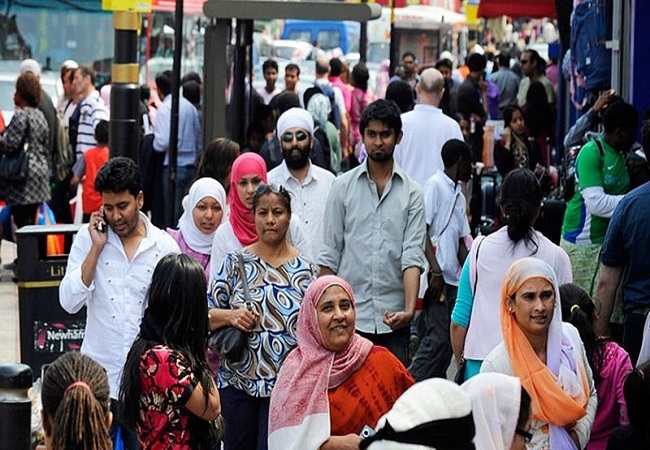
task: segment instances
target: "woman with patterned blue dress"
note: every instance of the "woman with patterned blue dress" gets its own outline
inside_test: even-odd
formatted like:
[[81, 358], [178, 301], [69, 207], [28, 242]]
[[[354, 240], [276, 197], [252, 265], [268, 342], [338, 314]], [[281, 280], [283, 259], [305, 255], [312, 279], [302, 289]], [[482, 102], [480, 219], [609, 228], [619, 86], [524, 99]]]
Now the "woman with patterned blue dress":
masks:
[[[230, 252], [213, 278], [208, 293], [211, 330], [229, 326], [248, 332], [247, 344], [241, 357], [235, 360], [221, 354], [221, 366], [217, 379], [226, 427], [224, 442], [225, 450], [267, 450], [267, 438], [269, 401], [280, 367], [290, 351], [296, 347], [296, 323], [301, 302], [310, 283], [318, 273], [317, 267], [304, 257], [286, 240], [291, 218], [291, 202], [289, 194], [281, 187], [263, 184], [255, 190], [253, 198], [253, 213], [258, 240], [241, 251], [245, 274], [243, 278], [237, 252]], [[244, 282], [248, 287], [252, 308], [247, 308]]]

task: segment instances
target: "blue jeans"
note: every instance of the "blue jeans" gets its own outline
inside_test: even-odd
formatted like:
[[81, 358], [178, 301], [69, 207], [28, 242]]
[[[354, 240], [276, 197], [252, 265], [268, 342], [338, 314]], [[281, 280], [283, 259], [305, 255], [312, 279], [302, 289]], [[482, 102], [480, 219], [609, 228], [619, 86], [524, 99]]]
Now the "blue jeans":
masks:
[[623, 327], [622, 346], [629, 354], [632, 364], [635, 365], [639, 356], [643, 339], [643, 335], [647, 311], [646, 313], [641, 312], [627, 311], [625, 315]]
[[434, 377], [445, 378], [453, 355], [450, 336], [450, 325], [451, 313], [454, 308], [458, 287], [445, 284], [443, 291], [446, 301], [431, 300], [423, 304], [422, 312], [417, 322], [420, 343], [410, 366], [409, 371], [417, 382]]
[[[174, 212], [170, 226], [175, 227], [182, 212], [182, 199], [188, 192], [196, 173], [196, 169], [194, 165], [188, 166], [178, 166], [177, 168], [176, 175], [174, 207]], [[166, 206], [169, 204], [168, 193], [168, 187], [169, 169], [167, 165], [163, 169], [163, 189]]]
[[119, 422], [119, 402], [115, 399], [111, 399], [110, 406], [110, 410], [114, 416], [109, 431], [109, 435], [115, 449], [118, 428], [121, 428], [121, 436], [125, 450], [140, 450], [140, 447], [136, 431], [132, 429], [128, 429]]

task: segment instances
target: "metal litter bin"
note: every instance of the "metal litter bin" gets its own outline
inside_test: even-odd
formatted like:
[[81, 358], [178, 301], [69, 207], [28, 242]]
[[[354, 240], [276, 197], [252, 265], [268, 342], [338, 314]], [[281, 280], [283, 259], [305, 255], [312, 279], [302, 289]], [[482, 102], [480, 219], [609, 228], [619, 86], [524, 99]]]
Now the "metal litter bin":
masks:
[[28, 366], [21, 364], [0, 364], [0, 450], [31, 450], [31, 401], [28, 396], [28, 391], [32, 386], [32, 372]]
[[[80, 349], [85, 331], [85, 308], [72, 316], [59, 305], [59, 285], [65, 273], [69, 251], [74, 236], [79, 229], [79, 225], [36, 225], [23, 227], [16, 231], [18, 258], [17, 272], [19, 297], [20, 341], [21, 362], [30, 366], [34, 375], [40, 374], [42, 365], [53, 362], [60, 355], [68, 351]], [[64, 254], [48, 255], [47, 248], [48, 235], [64, 235]]]

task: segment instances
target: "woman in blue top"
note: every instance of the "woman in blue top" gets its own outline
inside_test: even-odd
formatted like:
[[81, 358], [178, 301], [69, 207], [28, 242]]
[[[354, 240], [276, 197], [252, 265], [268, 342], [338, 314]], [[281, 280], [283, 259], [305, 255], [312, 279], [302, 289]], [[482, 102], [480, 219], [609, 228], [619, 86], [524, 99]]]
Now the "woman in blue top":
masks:
[[565, 252], [539, 232], [533, 229], [533, 224], [539, 213], [542, 199], [542, 194], [539, 183], [533, 172], [527, 169], [516, 169], [508, 174], [503, 182], [498, 201], [505, 226], [487, 237], [480, 237], [475, 240], [461, 272], [457, 298], [452, 314], [451, 332], [452, 346], [457, 365], [463, 356], [467, 361], [465, 377], [469, 378], [479, 372], [482, 361], [492, 349], [502, 341], [499, 311], [500, 294], [506, 271], [513, 262], [521, 258], [531, 256], [545, 261], [551, 265], [561, 283], [571, 282], [572, 272], [569, 258]]

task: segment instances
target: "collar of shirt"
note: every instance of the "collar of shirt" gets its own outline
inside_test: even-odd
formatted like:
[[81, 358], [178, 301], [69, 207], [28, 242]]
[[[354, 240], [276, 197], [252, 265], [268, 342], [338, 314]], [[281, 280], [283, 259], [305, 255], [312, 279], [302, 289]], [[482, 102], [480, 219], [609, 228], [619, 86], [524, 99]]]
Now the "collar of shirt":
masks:
[[[132, 258], [132, 260], [140, 253], [141, 253], [156, 245], [158, 241], [156, 233], [162, 231], [153, 226], [148, 217], [140, 211], [139, 216], [140, 221], [145, 224], [145, 234], [136, 251]], [[108, 243], [116, 247], [122, 252], [124, 252], [124, 248], [120, 238], [109, 226], [108, 239]]]
[[279, 167], [279, 173], [280, 177], [283, 181], [287, 181], [292, 180], [299, 184], [303, 186], [309, 185], [313, 181], [318, 181], [318, 174], [313, 170], [313, 166], [311, 162], [308, 162], [309, 166], [309, 171], [302, 184], [294, 175], [292, 175], [287, 166], [285, 161], [283, 160]]
[[439, 171], [440, 173], [440, 177], [444, 182], [447, 186], [449, 186], [452, 191], [460, 190], [460, 186], [459, 183], [455, 182], [443, 171]]
[[429, 111], [438, 114], [442, 114], [442, 110], [439, 108], [435, 106], [426, 104], [420, 104], [420, 103], [415, 105], [414, 110], [419, 111]]
[[[391, 179], [393, 179], [396, 175], [403, 180], [406, 180], [406, 175], [403, 171], [398, 165], [396, 161], [393, 158], [393, 163]], [[359, 171], [357, 175], [357, 178], [361, 177], [364, 173], [366, 175], [367, 179], [371, 179], [370, 178], [368, 167], [368, 158], [359, 166]]]

